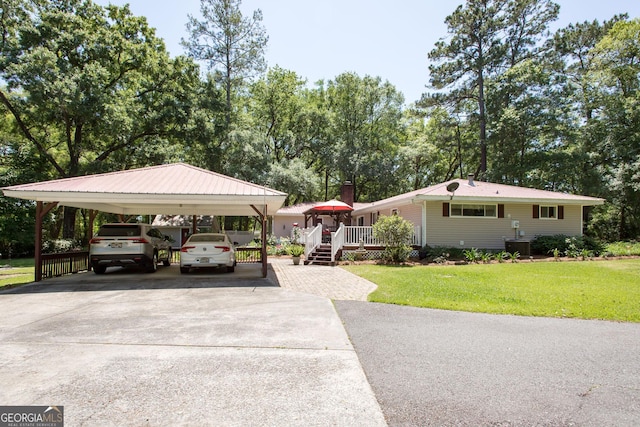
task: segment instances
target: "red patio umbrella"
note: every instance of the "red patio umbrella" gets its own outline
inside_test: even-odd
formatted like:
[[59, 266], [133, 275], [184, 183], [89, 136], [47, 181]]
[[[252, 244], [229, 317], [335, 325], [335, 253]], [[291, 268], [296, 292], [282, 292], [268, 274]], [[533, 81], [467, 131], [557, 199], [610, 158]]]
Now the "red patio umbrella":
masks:
[[310, 217], [314, 219], [313, 221], [314, 225], [318, 215], [325, 215], [331, 216], [334, 218], [335, 224], [339, 224], [341, 215], [345, 215], [347, 224], [350, 225], [350, 221], [351, 211], [353, 211], [353, 207], [343, 202], [336, 200], [332, 200], [323, 202], [316, 205], [304, 212], [305, 218], [305, 226], [306, 228]]
[[336, 213], [349, 212], [353, 211], [353, 207], [343, 202], [336, 200], [328, 200], [330, 201], [323, 202], [311, 208], [306, 212], [325, 213]]

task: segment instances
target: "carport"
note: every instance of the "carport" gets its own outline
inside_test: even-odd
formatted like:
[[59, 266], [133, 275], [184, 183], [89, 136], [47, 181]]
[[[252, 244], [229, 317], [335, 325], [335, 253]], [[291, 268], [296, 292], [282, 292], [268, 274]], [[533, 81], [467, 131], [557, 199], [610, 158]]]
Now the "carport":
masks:
[[89, 210], [90, 227], [93, 231], [93, 221], [98, 211], [118, 214], [122, 216], [137, 215], [193, 215], [256, 216], [260, 219], [262, 227], [262, 245], [261, 252], [263, 277], [267, 276], [266, 234], [268, 216], [273, 214], [283, 205], [287, 194], [265, 187], [192, 166], [184, 162], [149, 167], [6, 187], [2, 188], [5, 196], [36, 201], [36, 238], [35, 247], [36, 281], [42, 280], [42, 223], [44, 216], [57, 206], [68, 206]]

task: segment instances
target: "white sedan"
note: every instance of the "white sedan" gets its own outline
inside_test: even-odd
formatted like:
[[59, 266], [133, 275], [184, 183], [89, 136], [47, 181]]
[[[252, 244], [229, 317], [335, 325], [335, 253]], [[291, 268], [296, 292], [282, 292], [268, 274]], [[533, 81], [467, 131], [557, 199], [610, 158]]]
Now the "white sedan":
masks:
[[228, 272], [234, 272], [236, 263], [234, 247], [225, 233], [198, 233], [190, 236], [181, 249], [180, 258], [180, 273], [187, 273], [193, 268], [209, 268], [226, 267]]

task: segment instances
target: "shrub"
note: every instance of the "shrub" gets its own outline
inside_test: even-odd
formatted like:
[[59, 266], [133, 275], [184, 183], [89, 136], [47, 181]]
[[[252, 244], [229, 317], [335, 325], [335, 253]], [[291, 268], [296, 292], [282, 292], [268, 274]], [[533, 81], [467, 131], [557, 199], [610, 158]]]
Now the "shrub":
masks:
[[467, 250], [466, 251], [465, 249], [463, 253], [466, 260], [471, 263], [476, 263], [480, 261], [481, 259], [481, 254], [476, 248], [472, 248]]
[[288, 253], [288, 249], [291, 244], [290, 240], [286, 237], [279, 238], [272, 235], [267, 238], [267, 254], [273, 256], [273, 255], [278, 256], [286, 255]]
[[43, 242], [42, 249], [43, 253], [61, 253], [73, 251], [79, 251], [83, 250], [81, 240], [67, 239], [58, 239], [56, 240], [47, 240]]
[[440, 265], [445, 264], [447, 263], [449, 255], [450, 254], [446, 253], [444, 254], [443, 254], [434, 258], [433, 257], [433, 262], [434, 262]]
[[463, 248], [453, 247], [434, 246], [429, 248], [426, 254], [428, 259], [435, 261], [436, 258], [445, 259], [450, 259], [448, 258], [457, 259], [464, 259]]
[[483, 263], [490, 263], [493, 259], [494, 257], [492, 253], [490, 252], [481, 252], [481, 256], [480, 254]]
[[424, 245], [418, 252], [419, 259], [421, 260], [425, 259], [430, 256], [432, 249], [429, 245]]
[[592, 252], [594, 256], [598, 256], [605, 251], [606, 245], [600, 240], [596, 238], [586, 235], [581, 237], [583, 244], [583, 249], [586, 249]]
[[510, 258], [510, 253], [504, 250], [497, 253], [496, 252], [495, 259], [500, 263], [505, 263], [503, 262], [509, 258]]
[[411, 252], [411, 247], [407, 245], [403, 245], [395, 247], [387, 246], [384, 251], [382, 256], [386, 261], [396, 263], [400, 263], [405, 262], [408, 258]]
[[407, 260], [411, 252], [411, 248], [408, 244], [412, 236], [414, 229], [412, 224], [396, 214], [389, 216], [381, 216], [373, 226], [373, 232], [375, 237], [381, 241], [386, 247], [382, 257], [387, 261], [399, 263]]
[[531, 250], [533, 254], [540, 255], [555, 255], [558, 253], [573, 257], [577, 257], [583, 249], [589, 251], [596, 256], [600, 255], [604, 250], [604, 245], [594, 238], [587, 236], [569, 236], [561, 234], [550, 236], [536, 236], [531, 243]]
[[553, 253], [553, 251], [557, 249], [561, 253], [565, 253], [568, 246], [566, 241], [569, 236], [560, 234], [550, 236], [535, 236], [531, 243], [530, 249], [533, 254], [540, 255], [549, 255]]

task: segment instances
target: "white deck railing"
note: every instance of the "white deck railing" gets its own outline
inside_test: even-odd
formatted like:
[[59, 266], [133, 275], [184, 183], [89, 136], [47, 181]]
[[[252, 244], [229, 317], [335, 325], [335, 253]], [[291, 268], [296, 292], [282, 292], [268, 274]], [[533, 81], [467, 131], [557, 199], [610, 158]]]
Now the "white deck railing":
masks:
[[373, 227], [369, 226], [347, 226], [345, 232], [345, 244], [352, 245], [356, 245], [360, 244], [361, 239], [365, 246], [366, 245], [378, 246], [382, 246], [381, 241], [375, 238], [373, 232]]
[[319, 224], [313, 229], [307, 232], [307, 231], [304, 232], [305, 250], [305, 259], [308, 259], [309, 255], [322, 243], [322, 224]]
[[345, 240], [344, 241], [345, 233], [345, 226], [341, 223], [337, 231], [331, 233], [331, 261], [334, 262], [336, 257], [337, 252], [344, 246]]
[[[377, 246], [384, 246], [382, 242], [374, 236], [373, 227], [369, 226], [345, 226], [344, 244], [349, 245], [359, 245], [361, 240], [364, 245]], [[422, 246], [421, 241], [421, 226], [414, 226], [414, 232], [410, 243], [411, 245]]]
[[[331, 233], [331, 258], [334, 262], [338, 251], [346, 245], [350, 246], [359, 245], [361, 241], [367, 246], [384, 246], [381, 241], [375, 238], [373, 232], [373, 227], [369, 226], [344, 226], [342, 223], [336, 231]], [[322, 244], [322, 234], [323, 226], [321, 224], [312, 229], [307, 229], [303, 230], [303, 236], [305, 248], [305, 259]], [[415, 246], [422, 246], [421, 241], [421, 226], [415, 226], [413, 235], [409, 244]]]

